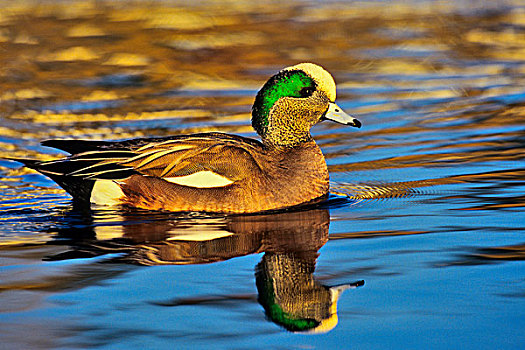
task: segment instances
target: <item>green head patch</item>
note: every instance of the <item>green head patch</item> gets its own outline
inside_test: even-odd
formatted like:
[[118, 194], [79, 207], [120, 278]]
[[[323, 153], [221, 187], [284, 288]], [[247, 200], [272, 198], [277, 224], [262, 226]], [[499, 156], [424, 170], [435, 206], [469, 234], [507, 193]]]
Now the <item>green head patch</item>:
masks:
[[259, 302], [264, 307], [266, 314], [270, 320], [290, 331], [295, 332], [302, 332], [311, 330], [320, 325], [320, 322], [312, 318], [297, 316], [291, 314], [284, 311], [282, 307], [277, 303], [274, 286], [272, 282], [273, 280], [260, 269], [261, 265], [258, 265], [258, 270], [256, 274], [256, 283], [259, 294]]
[[301, 70], [283, 70], [269, 79], [257, 94], [252, 110], [252, 125], [259, 135], [263, 135], [269, 124], [269, 113], [274, 104], [282, 97], [293, 97], [298, 98], [311, 96], [316, 88], [316, 83], [311, 77]]

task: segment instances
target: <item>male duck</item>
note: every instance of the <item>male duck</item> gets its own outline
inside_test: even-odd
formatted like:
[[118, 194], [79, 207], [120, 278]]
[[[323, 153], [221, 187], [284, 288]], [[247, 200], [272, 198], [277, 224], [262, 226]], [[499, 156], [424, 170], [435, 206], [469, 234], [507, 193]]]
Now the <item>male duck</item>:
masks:
[[53, 161], [17, 160], [54, 180], [72, 196], [75, 202], [102, 205], [120, 205], [153, 210], [218, 212], [229, 213], [247, 213], [279, 209], [321, 201], [327, 197], [329, 186], [329, 176], [324, 156], [310, 134], [310, 128], [320, 121], [327, 119], [360, 128], [361, 122], [343, 112], [335, 103], [336, 89], [332, 76], [320, 66], [310, 63], [303, 63], [284, 69], [269, 79], [257, 94], [252, 110], [252, 125], [263, 141], [220, 133], [206, 133], [160, 138], [144, 138], [113, 142], [82, 140], [47, 140], [41, 144], [69, 152], [71, 156]]

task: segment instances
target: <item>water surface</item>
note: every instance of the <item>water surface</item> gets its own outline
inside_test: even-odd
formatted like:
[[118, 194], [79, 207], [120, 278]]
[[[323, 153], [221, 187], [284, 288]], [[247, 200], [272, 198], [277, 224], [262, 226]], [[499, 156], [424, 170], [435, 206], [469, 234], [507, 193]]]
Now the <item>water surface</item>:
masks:
[[184, 2], [40, 2], [0, 3], [0, 157], [56, 158], [62, 154], [38, 143], [51, 138], [114, 139], [218, 131], [256, 137], [250, 125], [250, 109], [255, 94], [267, 78], [283, 67], [305, 61], [318, 62], [332, 72], [338, 85], [338, 104], [362, 121], [360, 130], [323, 122], [312, 130], [328, 161], [332, 197], [321, 206], [273, 214], [238, 216], [155, 213], [122, 209], [81, 211], [72, 208], [70, 197], [49, 179], [10, 161], [0, 160], [0, 348], [108, 348], [221, 348], [234, 349], [417, 348], [512, 349], [523, 348], [525, 320], [525, 7], [519, 1], [469, 2], [420, 1], [346, 2], [291, 1], [286, 3], [229, 1], [227, 6], [212, 1]]

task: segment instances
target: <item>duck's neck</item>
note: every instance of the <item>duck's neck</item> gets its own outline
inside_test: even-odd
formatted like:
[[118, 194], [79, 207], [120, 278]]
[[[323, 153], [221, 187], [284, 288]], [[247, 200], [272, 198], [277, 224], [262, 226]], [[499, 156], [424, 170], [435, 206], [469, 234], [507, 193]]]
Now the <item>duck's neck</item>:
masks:
[[[320, 149], [313, 139], [293, 147], [277, 145], [266, 144], [268, 151], [271, 155], [270, 158], [275, 160], [276, 166], [271, 168], [279, 173], [269, 174], [278, 180], [278, 185], [273, 190], [275, 196], [285, 198], [293, 205], [316, 199], [327, 194], [329, 187], [329, 175], [325, 159]], [[293, 187], [289, 186], [293, 183]]]
[[268, 133], [262, 136], [262, 140], [264, 144], [272, 148], [290, 148], [301, 147], [304, 145], [311, 143], [315, 143], [309, 131], [303, 132], [296, 130], [290, 130], [286, 128], [276, 128], [272, 130], [268, 130]]

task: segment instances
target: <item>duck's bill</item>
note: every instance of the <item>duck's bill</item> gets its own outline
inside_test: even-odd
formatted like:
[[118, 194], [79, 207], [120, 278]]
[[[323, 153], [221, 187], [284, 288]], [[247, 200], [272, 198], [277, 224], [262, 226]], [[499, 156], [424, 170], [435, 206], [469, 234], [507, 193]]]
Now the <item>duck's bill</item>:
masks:
[[323, 116], [321, 120], [329, 120], [346, 125], [353, 126], [359, 128], [361, 127], [361, 122], [357, 119], [349, 115], [342, 110], [339, 106], [334, 103], [329, 103], [329, 107]]

